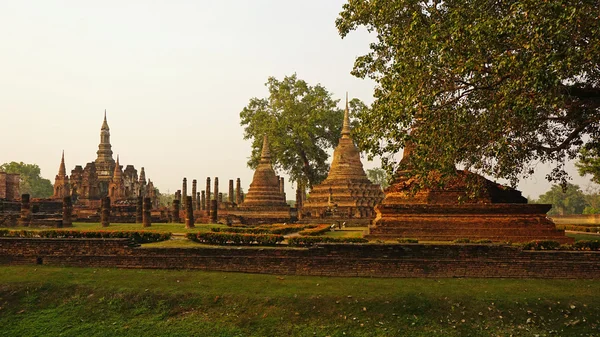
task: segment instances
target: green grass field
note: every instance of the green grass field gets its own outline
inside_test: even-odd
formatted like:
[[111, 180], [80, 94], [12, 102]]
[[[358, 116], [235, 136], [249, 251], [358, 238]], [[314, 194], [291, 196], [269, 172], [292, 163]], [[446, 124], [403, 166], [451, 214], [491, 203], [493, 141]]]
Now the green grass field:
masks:
[[[168, 223], [156, 223], [151, 225], [151, 227], [144, 228], [142, 224], [128, 223], [112, 223], [107, 227], [102, 227], [100, 223], [87, 223], [75, 222], [72, 227], [64, 229], [72, 230], [93, 231], [101, 230], [122, 231], [151, 231], [160, 232], [183, 233], [193, 233], [210, 231], [210, 228], [217, 227], [226, 227], [225, 225], [217, 224], [196, 224], [194, 229], [186, 229], [184, 224]], [[0, 229], [19, 230], [25, 229], [26, 230], [42, 230], [55, 229], [46, 227], [42, 228], [36, 227], [19, 227], [17, 228], [0, 228]]]
[[597, 281], [583, 280], [428, 279], [381, 279], [304, 277], [192, 271], [99, 269], [85, 268], [62, 268], [41, 266], [0, 267], [0, 336], [9, 336], [312, 336], [581, 336], [600, 335], [600, 286]]

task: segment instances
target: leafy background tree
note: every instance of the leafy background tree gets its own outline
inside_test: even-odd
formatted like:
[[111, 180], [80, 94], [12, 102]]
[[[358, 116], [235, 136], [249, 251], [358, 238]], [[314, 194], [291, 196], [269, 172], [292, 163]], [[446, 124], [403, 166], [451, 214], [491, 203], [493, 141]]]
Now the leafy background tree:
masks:
[[583, 176], [589, 173], [592, 177], [592, 181], [597, 184], [600, 184], [600, 151], [596, 148], [586, 148], [581, 149], [579, 157], [579, 161], [575, 164], [578, 169], [579, 174]]
[[382, 168], [375, 168], [371, 169], [367, 169], [366, 172], [368, 178], [371, 182], [375, 184], [379, 184], [381, 186], [382, 190], [384, 190], [389, 186], [390, 178], [389, 172]]
[[0, 165], [0, 172], [15, 173], [20, 174], [20, 194], [29, 194], [33, 198], [47, 198], [53, 196], [53, 185], [50, 180], [41, 177], [41, 170], [37, 164], [26, 164], [22, 162], [16, 162], [11, 162]]
[[[289, 175], [291, 181], [310, 188], [319, 183], [326, 177], [329, 169], [328, 156], [328, 151], [336, 146], [340, 137], [343, 120], [343, 110], [337, 107], [339, 100], [332, 99], [332, 94], [325, 88], [319, 84], [312, 86], [300, 79], [295, 74], [280, 80], [270, 76], [266, 84], [270, 95], [266, 98], [252, 98], [240, 114], [241, 124], [245, 128], [244, 139], [252, 139], [252, 153], [247, 165], [254, 169], [258, 165], [264, 134], [268, 136], [274, 169], [283, 171]], [[351, 110], [355, 111], [367, 109], [365, 105], [358, 99], [353, 99], [350, 103]]]
[[552, 204], [553, 208], [547, 213], [550, 215], [559, 215], [582, 214], [586, 206], [586, 197], [578, 185], [568, 183], [564, 190], [562, 185], [557, 184], [553, 185], [550, 190], [540, 196], [538, 200], [532, 201], [532, 203]]
[[[379, 155], [388, 160], [411, 140], [415, 145], [412, 158], [412, 168], [423, 175], [433, 169], [445, 173], [454, 172], [455, 163], [484, 175], [507, 179], [514, 186], [520, 178], [533, 174], [536, 163], [552, 163], [553, 169], [547, 180], [566, 184], [568, 176], [564, 168], [567, 161], [575, 158], [582, 146], [598, 154], [600, 134], [600, 6], [597, 1], [502, 1], [470, 0], [427, 1], [405, 0], [348, 0], [335, 23], [342, 38], [361, 25], [376, 35], [376, 41], [370, 45], [370, 53], [357, 57], [352, 74], [362, 78], [369, 77], [377, 83], [372, 108], [359, 115], [360, 127], [356, 129], [358, 143], [370, 156]], [[418, 132], [416, 138], [409, 133], [416, 125]]]

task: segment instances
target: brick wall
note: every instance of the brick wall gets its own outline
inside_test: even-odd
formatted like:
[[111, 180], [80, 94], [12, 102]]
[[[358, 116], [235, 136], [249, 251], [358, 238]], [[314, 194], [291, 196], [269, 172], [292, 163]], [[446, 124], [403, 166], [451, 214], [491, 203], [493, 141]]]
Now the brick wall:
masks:
[[600, 278], [600, 252], [564, 251], [522, 251], [518, 248], [509, 246], [468, 244], [462, 245], [432, 245], [410, 244], [378, 245], [323, 245], [313, 248], [278, 249], [268, 248], [143, 248], [131, 246], [126, 239], [52, 239], [30, 238], [0, 238], [0, 264], [41, 264], [92, 267], [194, 269], [259, 273], [302, 275], [382, 277], [495, 277], [518, 278]]

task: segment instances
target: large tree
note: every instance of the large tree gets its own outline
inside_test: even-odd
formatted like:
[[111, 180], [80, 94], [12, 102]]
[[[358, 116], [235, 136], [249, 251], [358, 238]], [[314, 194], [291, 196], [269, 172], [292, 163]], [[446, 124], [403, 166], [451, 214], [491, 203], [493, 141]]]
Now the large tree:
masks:
[[[424, 174], [432, 169], [450, 173], [456, 164], [480, 173], [509, 180], [513, 185], [521, 178], [533, 174], [536, 163], [552, 163], [554, 169], [546, 178], [566, 184], [568, 176], [564, 169], [566, 161], [574, 159], [582, 146], [598, 151], [600, 143], [591, 141], [600, 138], [600, 7], [598, 0], [564, 1], [514, 0], [510, 1], [468, 0], [423, 1], [410, 0], [349, 0], [335, 22], [342, 38], [362, 25], [376, 37], [369, 53], [357, 58], [352, 73], [361, 78], [369, 77], [377, 83], [374, 95], [376, 99], [371, 109], [360, 115], [361, 123], [356, 132], [361, 149], [386, 158], [398, 152], [409, 140], [415, 144], [412, 157], [414, 171]], [[416, 128], [416, 137], [409, 132]]]
[[553, 185], [550, 190], [540, 196], [538, 200], [534, 203], [552, 204], [553, 208], [547, 214], [552, 215], [581, 214], [587, 205], [586, 197], [578, 185], [568, 183], [565, 187], [558, 185]]
[[15, 173], [20, 174], [20, 193], [25, 194], [30, 194], [31, 197], [36, 198], [47, 198], [53, 195], [53, 186], [50, 180], [41, 177], [41, 170], [37, 164], [26, 164], [22, 162], [11, 162], [0, 165], [0, 172]]
[[[295, 75], [286, 76], [282, 81], [270, 76], [266, 84], [269, 91], [269, 98], [252, 98], [249, 103], [240, 113], [241, 125], [245, 127], [244, 139], [252, 139], [252, 154], [247, 165], [254, 169], [258, 165], [262, 145], [263, 135], [267, 134], [274, 167], [287, 173], [291, 181], [295, 181], [309, 188], [323, 180], [327, 175], [329, 167], [327, 160], [329, 156], [327, 151], [337, 145], [340, 136], [343, 119], [343, 110], [337, 107], [339, 100], [332, 99], [332, 94], [319, 84], [312, 86], [300, 79]], [[358, 100], [353, 100], [350, 107], [364, 108], [363, 104]]]

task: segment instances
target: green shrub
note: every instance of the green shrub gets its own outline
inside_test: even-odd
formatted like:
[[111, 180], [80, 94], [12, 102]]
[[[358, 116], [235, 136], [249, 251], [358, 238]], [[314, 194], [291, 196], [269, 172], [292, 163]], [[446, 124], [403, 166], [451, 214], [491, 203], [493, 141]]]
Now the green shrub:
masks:
[[453, 241], [453, 243], [470, 243], [471, 241], [470, 239], [466, 238], [458, 238]]
[[268, 234], [237, 233], [235, 233], [204, 232], [206, 233], [201, 233], [195, 234], [195, 238], [193, 238], [194, 234], [188, 234], [187, 237], [196, 242], [218, 245], [263, 245], [272, 246], [283, 241], [284, 237], [282, 235]]
[[407, 238], [398, 238], [397, 241], [399, 243], [418, 243], [419, 241], [417, 239]]
[[556, 241], [546, 240], [535, 240], [530, 242], [529, 242], [522, 245], [522, 249], [525, 250], [555, 250], [559, 248], [560, 247], [560, 243]]
[[581, 240], [576, 242], [571, 246], [576, 250], [587, 250], [596, 251], [600, 250], [600, 241], [598, 240]]
[[331, 231], [331, 226], [327, 224], [322, 224], [312, 228], [305, 229], [299, 232], [300, 235], [305, 236], [317, 236], [322, 235], [330, 231]]
[[556, 227], [557, 229], [562, 230], [578, 231], [583, 232], [600, 233], [600, 228], [597, 224], [589, 225], [561, 225], [557, 224]]
[[473, 243], [482, 244], [487, 244], [492, 243], [492, 240], [486, 239], [481, 239], [473, 241]]
[[368, 240], [364, 238], [339, 238], [320, 236], [299, 236], [297, 237], [293, 237], [287, 238], [288, 244], [290, 246], [310, 246], [314, 245], [318, 243], [367, 243]]
[[6, 236], [28, 238], [34, 237], [47, 238], [129, 238], [134, 242], [139, 244], [157, 242], [168, 240], [171, 238], [171, 233], [165, 233], [141, 231], [87, 231], [65, 230], [53, 230], [31, 231], [21, 230], [19, 231], [10, 231]]
[[306, 228], [313, 227], [315, 225], [264, 225], [266, 226], [252, 227], [238, 227], [216, 228], [211, 228], [211, 232], [236, 233], [263, 234], [277, 234], [284, 235], [300, 231]]

